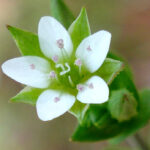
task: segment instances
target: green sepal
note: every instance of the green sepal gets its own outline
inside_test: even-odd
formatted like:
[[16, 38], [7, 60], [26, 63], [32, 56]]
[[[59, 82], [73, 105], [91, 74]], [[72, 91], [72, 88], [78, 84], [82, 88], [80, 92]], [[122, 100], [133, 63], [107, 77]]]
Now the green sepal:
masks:
[[33, 56], [46, 57], [42, 54], [39, 44], [38, 36], [36, 34], [26, 31], [24, 31], [15, 27], [13, 27], [8, 25], [7, 27], [16, 43], [16, 44], [18, 47], [20, 51], [23, 56], [28, 56], [28, 55]]
[[75, 19], [73, 15], [69, 9], [65, 4], [63, 1], [64, 0], [51, 0], [51, 6], [50, 4], [51, 8], [51, 15], [54, 17], [66, 27], [66, 29], [68, 28], [73, 21]]
[[95, 72], [97, 73], [93, 73], [103, 78], [107, 83], [107, 84], [111, 84], [111, 83], [113, 80], [119, 73], [121, 71], [124, 69], [124, 65], [123, 62], [109, 58], [106, 58], [103, 64], [98, 70], [98, 71]]
[[87, 110], [89, 106], [88, 104], [84, 104], [80, 102], [79, 102], [77, 99], [75, 103], [69, 111], [72, 115], [73, 115], [78, 119], [79, 123], [82, 123], [82, 121], [84, 117], [84, 115], [85, 115]]
[[[115, 90], [123, 89], [123, 88], [128, 90], [131, 94], [132, 93], [136, 100], [139, 101], [139, 95], [137, 91], [136, 87], [133, 81], [132, 74], [128, 65], [125, 62], [124, 66], [124, 68], [113, 81], [110, 86], [110, 91]], [[117, 57], [119, 56], [112, 54], [114, 53], [109, 53], [108, 56], [108, 58], [117, 59], [115, 60], [123, 61], [124, 63], [124, 61], [121, 57]]]
[[108, 102], [108, 107], [111, 114], [113, 118], [117, 119], [120, 123], [121, 122], [129, 120], [137, 115], [138, 111], [137, 113], [137, 102], [130, 92], [128, 90], [124, 89], [121, 89], [117, 91], [112, 91], [111, 94], [110, 98]]
[[83, 7], [79, 15], [75, 21], [73, 22], [69, 28], [69, 30], [68, 30], [70, 34], [73, 44], [74, 48], [74, 52], [78, 46], [84, 38], [88, 37], [91, 33], [88, 19], [86, 11], [85, 7], [84, 9]]
[[29, 87], [28, 86], [26, 87], [17, 94], [16, 96], [12, 97], [10, 101], [13, 102], [24, 103], [28, 104], [35, 105], [37, 100], [39, 96], [44, 90], [42, 89], [40, 89]]

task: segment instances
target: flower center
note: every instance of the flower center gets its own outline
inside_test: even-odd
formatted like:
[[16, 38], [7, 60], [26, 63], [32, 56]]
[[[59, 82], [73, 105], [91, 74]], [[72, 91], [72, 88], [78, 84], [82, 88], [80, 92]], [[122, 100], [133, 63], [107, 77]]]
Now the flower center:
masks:
[[[65, 63], [65, 65], [61, 64], [56, 64], [56, 68], [61, 68], [62, 70], [60, 73], [61, 76], [69, 72], [70, 72], [70, 67], [68, 63]], [[65, 68], [66, 68], [66, 69], [65, 70]]]

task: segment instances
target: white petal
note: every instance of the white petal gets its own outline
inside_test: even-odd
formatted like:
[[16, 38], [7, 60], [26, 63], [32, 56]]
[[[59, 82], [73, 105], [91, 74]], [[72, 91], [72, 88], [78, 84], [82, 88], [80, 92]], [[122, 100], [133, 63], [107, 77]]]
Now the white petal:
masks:
[[96, 33], [92, 35], [91, 35], [83, 40], [77, 49], [76, 53], [76, 57], [81, 60], [83, 65], [85, 66], [87, 70], [93, 73], [94, 72], [101, 66], [105, 59], [107, 55], [109, 49], [111, 38], [111, 34], [109, 32], [105, 31], [100, 31]]
[[105, 81], [101, 78], [97, 76], [94, 76], [92, 77], [87, 81], [83, 84], [83, 86], [82, 90], [79, 91], [77, 95], [77, 98], [80, 102], [85, 103], [89, 103], [94, 104], [103, 103], [107, 101], [109, 97], [109, 89]]
[[49, 81], [48, 74], [50, 71], [50, 66], [48, 62], [44, 59], [39, 57], [33, 56], [23, 56], [25, 57], [20, 57], [9, 60], [3, 63], [2, 68], [3, 72], [8, 76], [13, 79], [23, 84], [34, 87], [39, 88], [44, 88], [48, 86], [49, 85]]
[[41, 94], [38, 99], [36, 105], [38, 117], [42, 120], [45, 121], [51, 120], [62, 115], [66, 112], [71, 108], [75, 101], [75, 97], [67, 93], [62, 93], [61, 91], [53, 90], [47, 90]]
[[[55, 19], [52, 17], [44, 16], [46, 17], [42, 17], [39, 23], [38, 32], [39, 40], [41, 49], [45, 55], [46, 56], [52, 59], [57, 56], [60, 58], [58, 59], [62, 59], [63, 56], [61, 51], [63, 51], [65, 55], [66, 52], [68, 56], [70, 56], [72, 52], [73, 48], [72, 42], [69, 34], [65, 28]], [[63, 42], [64, 47], [65, 51], [60, 48], [59, 49], [58, 42], [59, 40]]]

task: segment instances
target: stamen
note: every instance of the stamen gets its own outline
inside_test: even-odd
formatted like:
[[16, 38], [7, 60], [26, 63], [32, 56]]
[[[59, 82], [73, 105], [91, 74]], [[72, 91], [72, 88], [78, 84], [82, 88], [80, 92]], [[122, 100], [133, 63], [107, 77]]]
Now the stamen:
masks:
[[87, 48], [88, 51], [92, 51], [91, 46], [90, 48], [90, 44]]
[[69, 83], [70, 83], [73, 88], [74, 86], [74, 84], [71, 78], [71, 76], [68, 76]]
[[77, 58], [79, 59], [76, 59], [74, 64], [78, 66], [81, 66], [82, 64], [82, 63], [81, 59]]
[[59, 58], [58, 55], [54, 55], [52, 58], [52, 60], [56, 63], [57, 63]]
[[33, 71], [35, 69], [35, 65], [33, 64], [31, 64], [30, 67]]
[[55, 104], [56, 103], [60, 101], [60, 98], [59, 97], [55, 97], [54, 100]]
[[57, 44], [60, 49], [64, 48], [64, 43], [63, 39], [59, 39], [58, 41], [57, 39]]
[[77, 87], [78, 92], [79, 91], [83, 91], [84, 90], [84, 86], [82, 84], [78, 84]]
[[50, 74], [50, 78], [54, 78], [52, 79], [56, 78], [56, 74], [55, 71], [51, 71]]
[[95, 88], [94, 87], [93, 83], [91, 83], [87, 86], [91, 89]]

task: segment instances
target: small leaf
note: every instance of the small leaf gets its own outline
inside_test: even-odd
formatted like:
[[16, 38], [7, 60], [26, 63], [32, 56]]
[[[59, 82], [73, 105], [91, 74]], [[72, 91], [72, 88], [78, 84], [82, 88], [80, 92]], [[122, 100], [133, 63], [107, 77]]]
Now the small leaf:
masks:
[[124, 66], [124, 64], [120, 61], [108, 58], [106, 59], [105, 60], [103, 64], [95, 74], [100, 76], [101, 77], [109, 84], [113, 81], [113, 80], [119, 73], [119, 72], [123, 70]]
[[72, 114], [78, 119], [79, 123], [81, 123], [83, 118], [84, 118], [84, 116], [89, 106], [88, 104], [84, 104], [80, 102], [77, 100], [76, 99], [75, 105], [74, 103], [73, 107], [68, 111]]
[[130, 92], [129, 93], [126, 89], [122, 89], [117, 91], [112, 91], [111, 94], [110, 98], [108, 102], [108, 107], [111, 114], [113, 118], [117, 119], [120, 122], [129, 120], [135, 116], [137, 115], [137, 102]]
[[91, 33], [89, 24], [87, 15], [85, 7], [84, 9], [83, 7], [79, 15], [75, 21], [73, 22], [69, 28], [69, 30], [68, 30], [71, 36], [73, 42], [74, 48], [75, 51], [76, 49], [83, 39], [90, 35]]
[[51, 0], [51, 12], [52, 16], [53, 16], [67, 28], [68, 28], [73, 21], [75, 19], [73, 15], [69, 9], [65, 4], [63, 1], [64, 0]]
[[11, 97], [11, 102], [18, 102], [25, 103], [33, 105], [35, 105], [37, 100], [39, 96], [43, 91], [43, 89], [39, 89], [30, 87], [25, 87], [24, 89], [20, 91], [17, 95], [12, 98]]
[[7, 26], [8, 29], [12, 35], [22, 55], [27, 56], [25, 55], [36, 56], [44, 57], [44, 56], [41, 51], [40, 48], [38, 38], [38, 36], [33, 33], [25, 31], [22, 30], [11, 26]]

